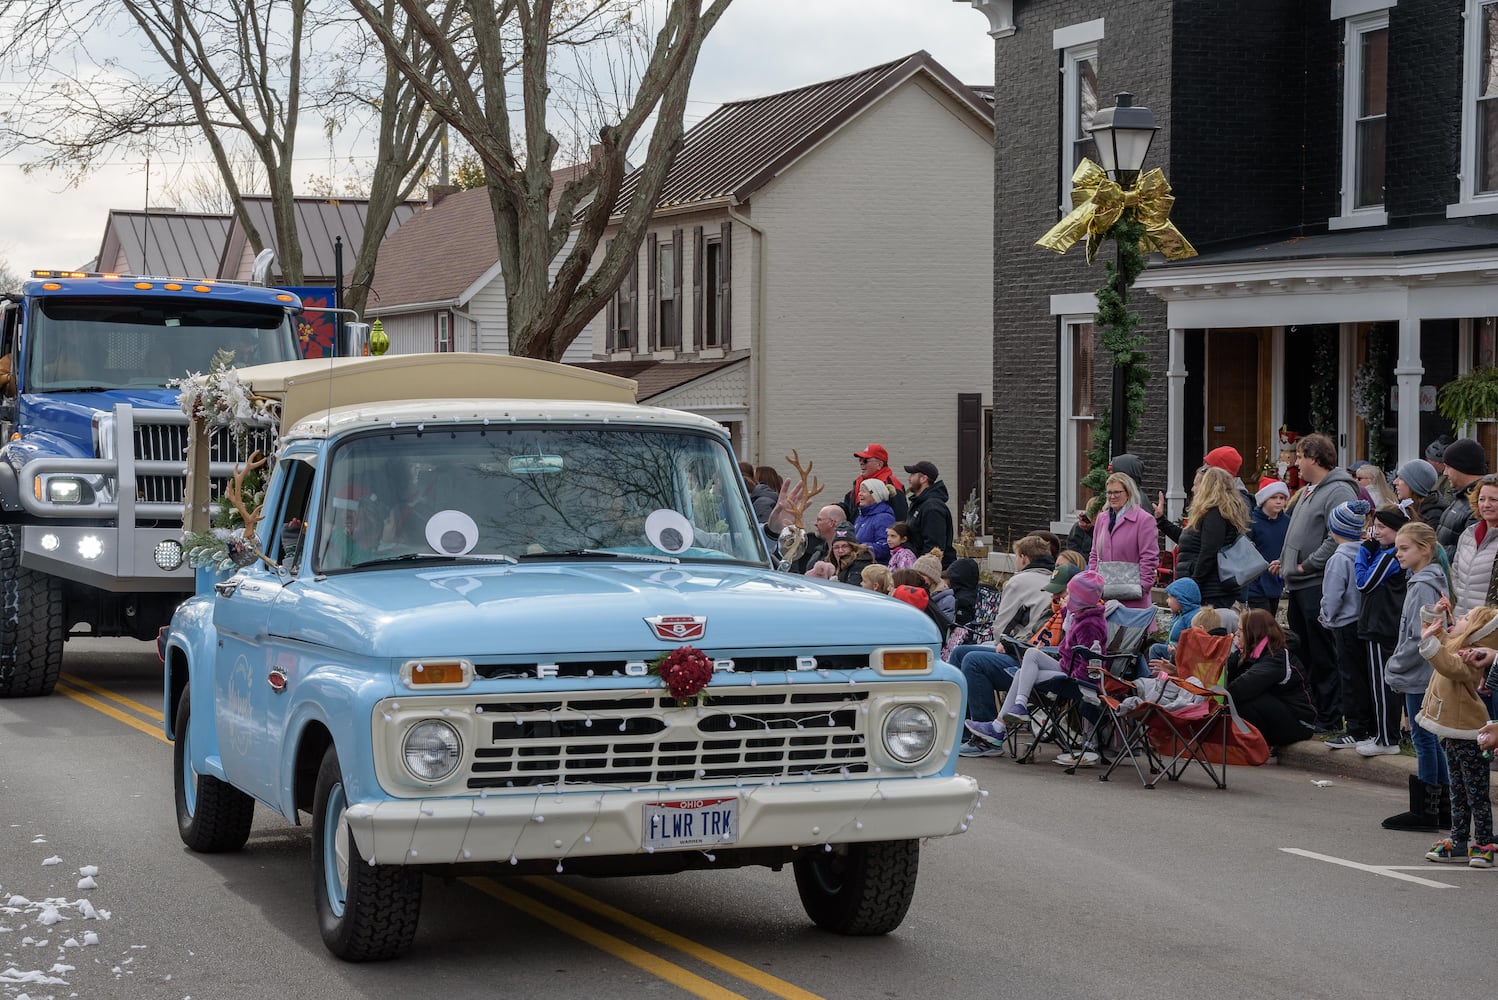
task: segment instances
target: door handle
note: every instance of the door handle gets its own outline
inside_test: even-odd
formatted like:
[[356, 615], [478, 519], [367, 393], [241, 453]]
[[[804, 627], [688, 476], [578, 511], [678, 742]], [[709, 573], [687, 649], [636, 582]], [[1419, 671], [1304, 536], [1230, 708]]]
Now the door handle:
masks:
[[214, 583], [214, 590], [219, 596], [227, 598], [233, 596], [239, 586], [239, 582], [235, 580], [228, 580]]

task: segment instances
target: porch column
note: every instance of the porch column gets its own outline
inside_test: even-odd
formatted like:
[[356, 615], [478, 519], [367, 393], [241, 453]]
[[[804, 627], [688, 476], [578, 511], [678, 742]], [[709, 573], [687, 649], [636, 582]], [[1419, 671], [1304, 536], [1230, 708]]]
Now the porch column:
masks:
[[1419, 391], [1424, 370], [1420, 350], [1420, 318], [1406, 313], [1400, 320], [1397, 363], [1394, 370], [1400, 403], [1397, 420], [1397, 445], [1398, 465], [1422, 456], [1421, 443], [1419, 439]]
[[[1167, 405], [1167, 469], [1166, 492], [1168, 516], [1173, 520], [1180, 520], [1186, 495], [1182, 478], [1182, 462], [1184, 430], [1184, 395], [1187, 372], [1184, 361], [1184, 330], [1180, 328], [1169, 328], [1168, 333]], [[1151, 498], [1145, 497], [1147, 503], [1153, 502]]]

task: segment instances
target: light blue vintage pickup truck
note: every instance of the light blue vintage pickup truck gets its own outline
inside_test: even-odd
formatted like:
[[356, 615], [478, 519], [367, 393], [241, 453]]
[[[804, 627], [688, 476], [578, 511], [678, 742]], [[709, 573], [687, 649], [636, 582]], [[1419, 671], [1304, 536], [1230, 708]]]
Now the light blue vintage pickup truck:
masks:
[[[960, 673], [938, 659], [938, 634], [924, 614], [876, 593], [774, 572], [724, 430], [701, 416], [635, 405], [632, 381], [526, 359], [451, 354], [281, 363], [239, 371], [244, 387], [281, 417], [272, 474], [243, 562], [181, 605], [163, 636], [166, 734], [173, 739], [179, 834], [193, 851], [243, 849], [257, 802], [297, 825], [310, 815], [314, 896], [322, 937], [333, 954], [351, 961], [396, 957], [414, 942], [425, 875], [554, 873], [632, 875], [790, 863], [806, 913], [821, 927], [842, 934], [885, 934], [901, 924], [914, 892], [921, 840], [966, 830], [979, 789], [954, 769], [965, 691]], [[675, 698], [660, 673], [664, 655], [711, 679]]]

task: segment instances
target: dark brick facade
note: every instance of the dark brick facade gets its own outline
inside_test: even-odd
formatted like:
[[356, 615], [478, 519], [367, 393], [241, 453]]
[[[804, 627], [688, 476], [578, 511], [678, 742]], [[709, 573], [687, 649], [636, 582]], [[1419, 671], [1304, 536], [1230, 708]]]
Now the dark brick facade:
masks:
[[1461, 118], [1463, 28], [1462, 5], [1454, 0], [1403, 0], [1389, 11], [1390, 31], [1389, 105], [1385, 200], [1391, 221], [1443, 218], [1446, 206], [1458, 200]]

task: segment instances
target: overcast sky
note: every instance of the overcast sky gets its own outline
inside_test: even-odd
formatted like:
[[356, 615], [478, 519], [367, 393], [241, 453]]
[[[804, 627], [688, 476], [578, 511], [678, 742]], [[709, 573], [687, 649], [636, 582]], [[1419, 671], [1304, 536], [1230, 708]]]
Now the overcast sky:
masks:
[[[688, 124], [701, 120], [722, 102], [759, 96], [837, 77], [924, 49], [966, 83], [993, 84], [994, 51], [986, 17], [961, 0], [737, 0], [703, 46], [687, 112]], [[76, 188], [66, 189], [60, 175], [22, 174], [17, 157], [0, 164], [0, 255], [17, 274], [36, 268], [73, 268], [91, 260], [98, 252], [110, 208], [140, 209], [146, 200], [146, 174], [141, 157], [118, 157]], [[326, 154], [315, 141], [301, 143], [309, 173], [327, 173]], [[161, 205], [162, 165], [157, 163], [151, 179], [153, 207]]]

